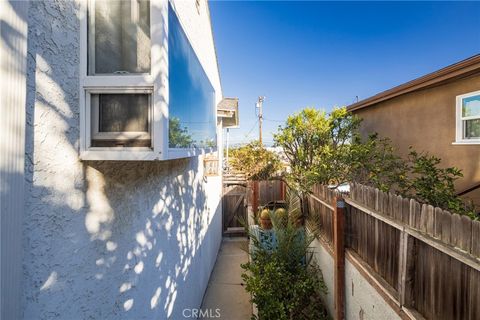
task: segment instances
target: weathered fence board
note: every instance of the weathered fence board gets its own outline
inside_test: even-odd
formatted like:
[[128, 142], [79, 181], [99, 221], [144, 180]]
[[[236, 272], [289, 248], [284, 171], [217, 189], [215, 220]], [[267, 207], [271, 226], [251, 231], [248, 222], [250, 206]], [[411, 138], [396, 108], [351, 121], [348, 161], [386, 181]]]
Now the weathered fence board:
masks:
[[258, 202], [260, 206], [265, 205], [270, 202], [275, 201], [285, 200], [285, 185], [283, 181], [277, 180], [270, 180], [266, 181], [259, 181], [258, 186], [259, 189], [258, 194]]
[[314, 230], [332, 247], [333, 239], [333, 200], [336, 194], [324, 186], [318, 185], [312, 189], [312, 194], [309, 198], [309, 215], [307, 218], [307, 222], [312, 231]]
[[[409, 312], [417, 313], [428, 319], [480, 319], [480, 221], [473, 221], [469, 217], [456, 215], [444, 210], [390, 193], [385, 193], [373, 188], [360, 185], [352, 185], [346, 199], [347, 204], [346, 225], [346, 246], [353, 251], [378, 275], [386, 282], [387, 289], [396, 291], [399, 305]], [[323, 237], [331, 239], [332, 202], [335, 192], [324, 186], [315, 186], [310, 203]]]
[[395, 289], [398, 289], [399, 243], [400, 232], [396, 229], [355, 208], [351, 207], [348, 222], [350, 224], [348, 227], [347, 246], [353, 250]]
[[480, 293], [478, 288], [480, 287], [480, 272], [441, 252], [433, 248], [419, 240], [415, 240], [417, 253], [414, 255], [415, 273], [415, 278], [413, 284], [415, 298], [413, 307], [427, 319], [459, 319], [472, 320], [480, 318]]
[[473, 221], [472, 223], [472, 227], [471, 250], [470, 252], [473, 256], [480, 257], [480, 221]]
[[478, 259], [480, 259], [480, 230], [479, 221], [475, 221], [465, 216], [460, 216], [430, 205], [420, 203], [413, 199], [406, 199], [391, 193], [385, 193], [373, 188], [356, 184], [352, 184], [349, 196], [350, 199], [360, 204], [366, 208], [373, 210], [379, 214], [392, 218], [399, 223], [403, 224], [431, 237], [441, 240], [444, 243], [459, 248]]

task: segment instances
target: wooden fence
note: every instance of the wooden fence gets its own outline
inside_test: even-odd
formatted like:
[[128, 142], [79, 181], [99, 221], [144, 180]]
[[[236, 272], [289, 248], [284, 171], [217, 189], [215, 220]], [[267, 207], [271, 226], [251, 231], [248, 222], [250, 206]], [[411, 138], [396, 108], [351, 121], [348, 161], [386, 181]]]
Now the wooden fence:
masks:
[[252, 207], [253, 212], [257, 211], [259, 207], [264, 206], [270, 202], [281, 201], [285, 201], [286, 185], [283, 181], [279, 180], [263, 180], [261, 181], [251, 181], [249, 185], [250, 193], [248, 198], [248, 202]]
[[236, 172], [230, 172], [223, 175], [223, 198], [222, 202], [223, 214], [223, 235], [244, 235], [244, 228], [243, 223], [249, 220], [249, 215], [248, 211], [257, 212], [257, 207], [265, 205], [273, 201], [285, 201], [285, 196], [286, 186], [284, 182], [279, 180], [257, 181], [247, 181], [243, 174]]
[[335, 197], [338, 196], [336, 192], [321, 185], [317, 185], [313, 187], [312, 194], [308, 197], [309, 205], [309, 215], [307, 218], [308, 227], [312, 230], [313, 228], [323, 240], [333, 249], [333, 212], [334, 208], [333, 206]]
[[[360, 260], [388, 297], [392, 298], [403, 314], [413, 318], [440, 319], [480, 319], [480, 222], [417, 202], [361, 185], [352, 185], [349, 194], [343, 196], [347, 205], [346, 210], [345, 241], [347, 254]], [[314, 225], [325, 245], [333, 250], [334, 199], [340, 195], [324, 186], [316, 186], [309, 201], [310, 211], [307, 221], [310, 225]]]

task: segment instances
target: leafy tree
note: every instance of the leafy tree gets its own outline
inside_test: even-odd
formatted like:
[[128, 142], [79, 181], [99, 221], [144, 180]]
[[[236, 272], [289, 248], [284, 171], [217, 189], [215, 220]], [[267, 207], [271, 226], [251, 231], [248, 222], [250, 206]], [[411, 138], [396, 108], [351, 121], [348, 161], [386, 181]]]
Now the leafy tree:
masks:
[[277, 155], [273, 152], [269, 151], [258, 141], [253, 141], [245, 145], [231, 150], [229, 161], [231, 166], [235, 169], [244, 173], [245, 173], [247, 180], [265, 180], [270, 178], [282, 169], [281, 163]]
[[278, 133], [274, 136], [276, 144], [282, 147], [290, 164], [290, 170], [286, 176], [289, 186], [298, 191], [301, 196], [304, 209], [305, 197], [315, 183], [329, 185], [334, 188], [344, 183], [353, 182], [369, 185], [386, 192], [390, 191], [406, 196], [415, 198], [421, 202], [428, 203], [456, 213], [474, 216], [474, 208], [466, 203], [456, 195], [454, 187], [455, 180], [462, 176], [461, 171], [456, 168], [439, 168], [440, 158], [426, 154], [420, 154], [412, 149], [407, 159], [403, 159], [397, 155], [388, 138], [379, 138], [377, 134], [373, 134], [362, 140], [358, 129], [361, 123], [360, 119], [348, 112], [343, 108], [335, 109], [329, 114], [311, 108], [307, 108], [289, 117], [284, 127], [279, 127]]
[[389, 138], [379, 138], [376, 133], [371, 135], [363, 142], [359, 134], [355, 131], [350, 153], [345, 156], [345, 162], [349, 165], [348, 174], [348, 181], [372, 186], [382, 191], [387, 192], [394, 189], [399, 190], [404, 190], [407, 185], [407, 174], [408, 168], [406, 162], [396, 154]]
[[274, 136], [275, 144], [282, 147], [289, 162], [290, 169], [285, 177], [289, 186], [297, 191], [300, 196], [304, 213], [306, 206], [306, 196], [310, 191], [312, 186], [317, 183], [328, 185], [333, 184], [337, 186], [348, 181], [352, 176], [350, 162], [352, 158], [353, 137], [361, 122], [359, 118], [347, 112], [345, 108], [335, 108], [330, 114], [311, 108], [307, 108], [287, 118], [285, 126], [280, 126], [278, 132]]
[[169, 120], [169, 146], [172, 148], [186, 148], [191, 147], [194, 141], [189, 133], [187, 127], [182, 128], [180, 124], [180, 119], [176, 117], [171, 117]]

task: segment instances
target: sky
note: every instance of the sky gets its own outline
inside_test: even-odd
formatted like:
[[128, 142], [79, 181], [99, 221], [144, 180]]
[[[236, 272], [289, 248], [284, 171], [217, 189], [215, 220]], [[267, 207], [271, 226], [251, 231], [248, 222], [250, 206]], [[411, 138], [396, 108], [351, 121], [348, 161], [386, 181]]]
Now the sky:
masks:
[[361, 100], [385, 90], [469, 57], [480, 53], [480, 2], [354, 2], [210, 1], [210, 10], [224, 97], [239, 97], [240, 128], [230, 130], [230, 140], [232, 144], [247, 142], [258, 137], [258, 127], [255, 106], [258, 96], [265, 96], [263, 131], [264, 143], [270, 145], [273, 141], [273, 134], [289, 115], [306, 107], [313, 107], [329, 111], [335, 106], [344, 106], [355, 102], [357, 96]]

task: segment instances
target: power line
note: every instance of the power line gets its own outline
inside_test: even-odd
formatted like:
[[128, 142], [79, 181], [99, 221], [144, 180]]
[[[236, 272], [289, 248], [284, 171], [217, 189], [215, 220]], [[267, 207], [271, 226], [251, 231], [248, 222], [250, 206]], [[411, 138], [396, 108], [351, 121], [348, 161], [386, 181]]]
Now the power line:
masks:
[[269, 121], [272, 122], [276, 122], [283, 123], [286, 121], [284, 120], [269, 119], [264, 117], [263, 116], [263, 120]]
[[255, 128], [258, 122], [258, 119], [257, 119], [254, 124], [245, 136], [246, 136], [246, 137], [250, 135], [251, 133]]

